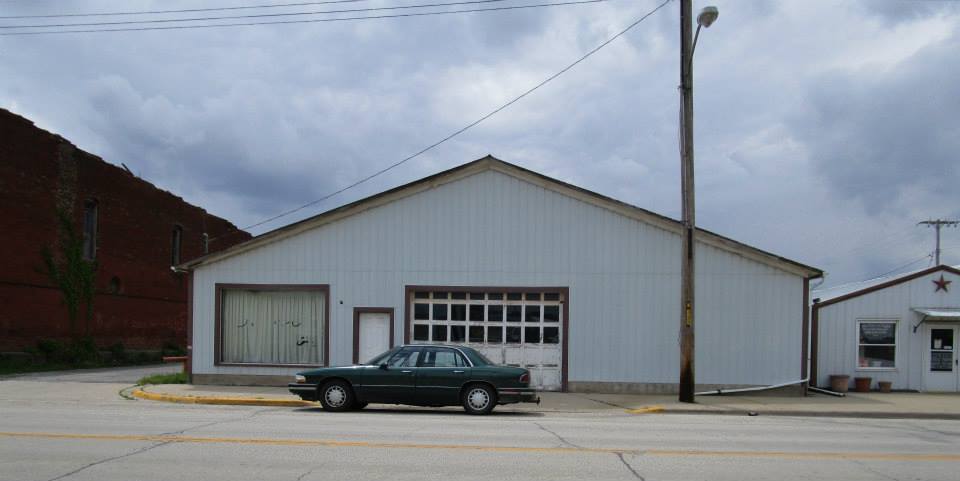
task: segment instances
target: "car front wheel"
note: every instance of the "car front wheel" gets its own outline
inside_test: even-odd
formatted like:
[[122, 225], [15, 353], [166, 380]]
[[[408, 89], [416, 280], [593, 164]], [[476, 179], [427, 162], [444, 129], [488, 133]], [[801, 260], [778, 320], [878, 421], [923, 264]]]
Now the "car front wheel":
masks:
[[464, 392], [462, 400], [463, 407], [468, 414], [479, 415], [491, 413], [496, 404], [496, 395], [492, 388], [484, 384], [474, 384], [469, 386]]
[[321, 404], [325, 410], [337, 412], [350, 410], [354, 403], [353, 393], [350, 385], [344, 381], [338, 380], [334, 380], [323, 385], [320, 392], [320, 400]]

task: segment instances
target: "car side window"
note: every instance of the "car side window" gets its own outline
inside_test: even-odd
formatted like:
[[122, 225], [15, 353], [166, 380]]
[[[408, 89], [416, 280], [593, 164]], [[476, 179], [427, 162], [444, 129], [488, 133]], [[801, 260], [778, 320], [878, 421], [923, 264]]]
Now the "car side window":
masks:
[[410, 349], [404, 349], [396, 354], [389, 360], [388, 365], [392, 367], [412, 367], [416, 366], [420, 354], [420, 350]]
[[425, 354], [424, 362], [420, 365], [423, 367], [466, 367], [466, 362], [457, 351], [450, 349], [430, 349]]

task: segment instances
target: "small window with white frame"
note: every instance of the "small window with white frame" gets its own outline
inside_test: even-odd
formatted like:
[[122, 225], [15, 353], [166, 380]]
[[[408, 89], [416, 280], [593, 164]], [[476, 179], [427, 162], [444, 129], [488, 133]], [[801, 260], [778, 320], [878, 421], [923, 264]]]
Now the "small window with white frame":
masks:
[[896, 365], [897, 320], [860, 320], [858, 324], [858, 369], [894, 369]]

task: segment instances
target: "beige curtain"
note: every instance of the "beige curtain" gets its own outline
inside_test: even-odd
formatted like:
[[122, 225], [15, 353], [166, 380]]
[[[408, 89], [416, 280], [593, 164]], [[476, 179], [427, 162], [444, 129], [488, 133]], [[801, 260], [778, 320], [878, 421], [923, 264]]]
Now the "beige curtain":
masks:
[[323, 344], [325, 324], [324, 314], [325, 300], [323, 293], [315, 291], [264, 291], [232, 289], [223, 291], [222, 308], [222, 350], [223, 362], [274, 364], [319, 364], [323, 357]]

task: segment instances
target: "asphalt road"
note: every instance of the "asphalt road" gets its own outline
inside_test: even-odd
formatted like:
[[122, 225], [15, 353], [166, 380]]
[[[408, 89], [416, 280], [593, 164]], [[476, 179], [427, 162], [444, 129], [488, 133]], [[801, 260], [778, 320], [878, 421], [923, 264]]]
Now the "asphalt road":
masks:
[[384, 408], [337, 414], [310, 408], [278, 408], [186, 405], [124, 400], [116, 393], [128, 384], [105, 381], [127, 379], [140, 373], [105, 372], [101, 377], [89, 372], [75, 375], [42, 375], [0, 380], [0, 480], [289, 480], [372, 479], [395, 480], [525, 479], [766, 480], [776, 479], [871, 480], [952, 480], [960, 479], [960, 421], [807, 418], [604, 413], [582, 414], [504, 413], [475, 418], [456, 411], [416, 411]]

